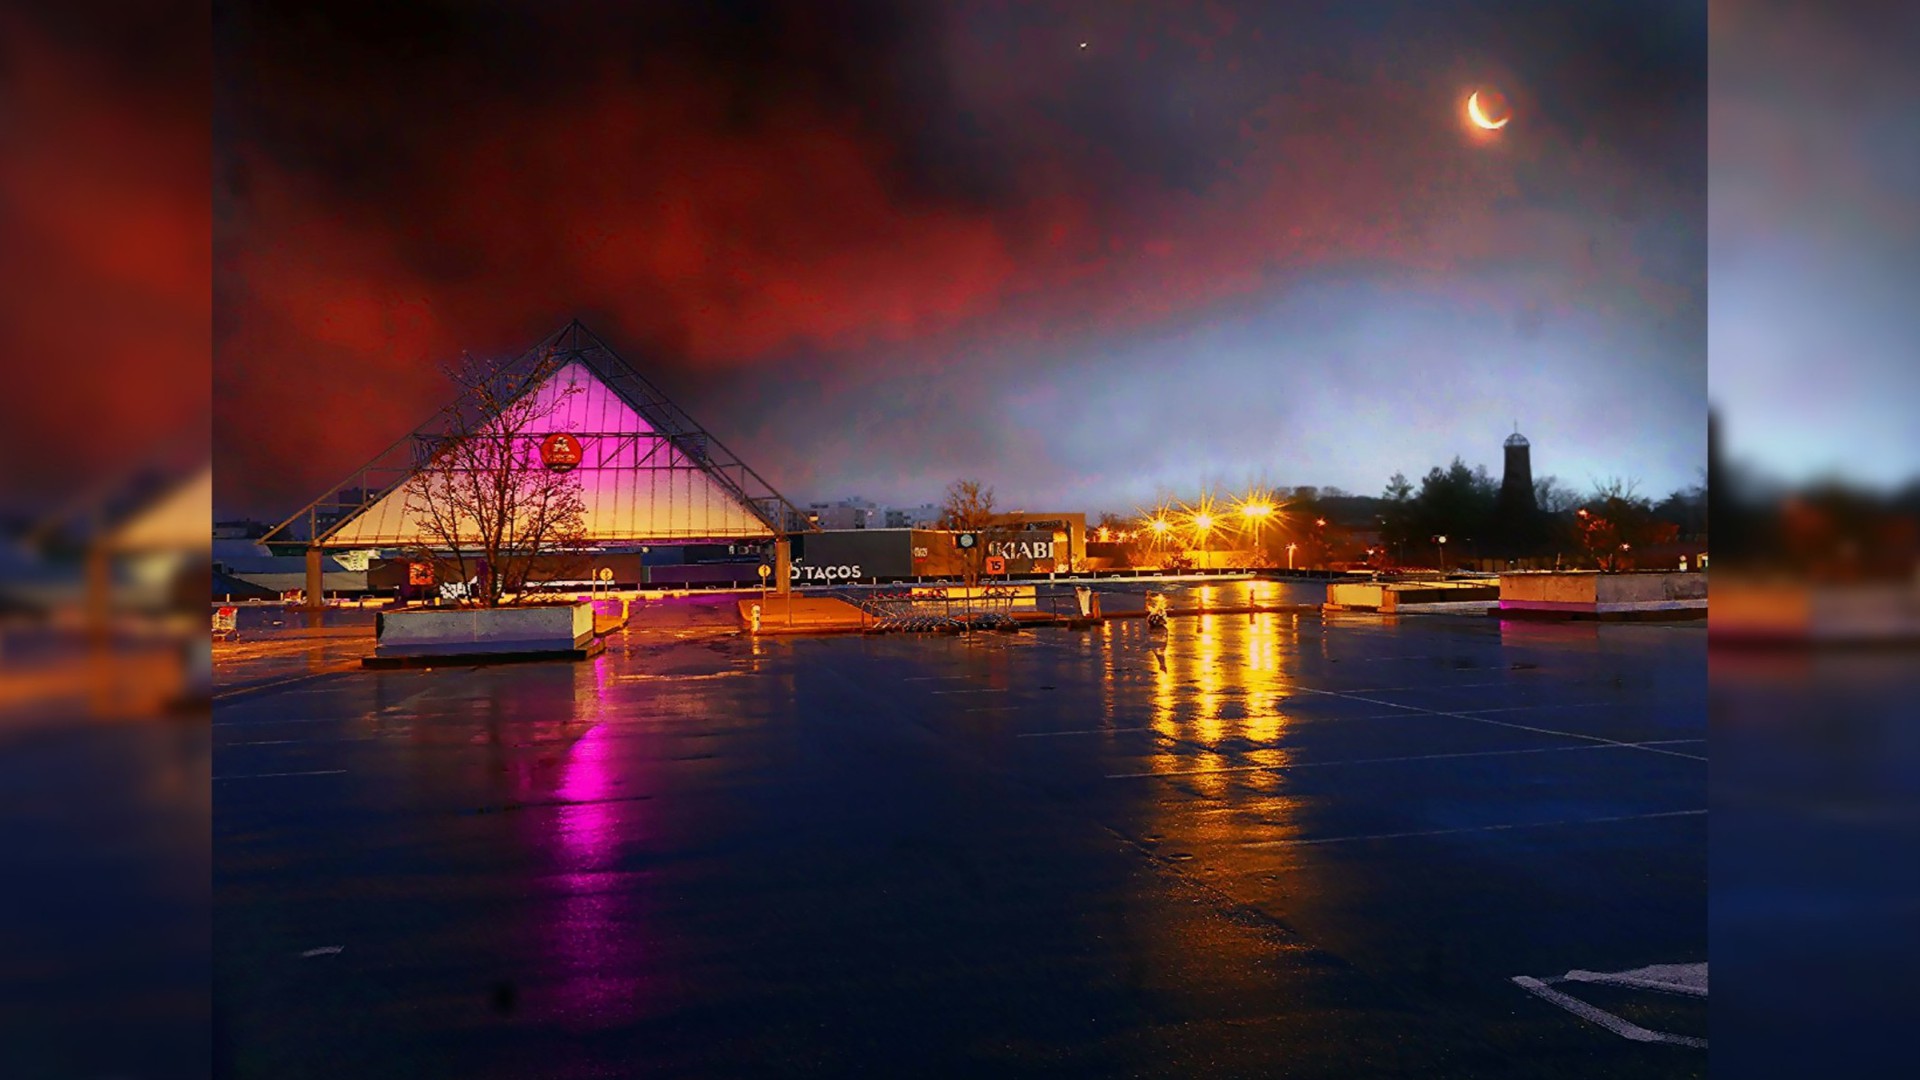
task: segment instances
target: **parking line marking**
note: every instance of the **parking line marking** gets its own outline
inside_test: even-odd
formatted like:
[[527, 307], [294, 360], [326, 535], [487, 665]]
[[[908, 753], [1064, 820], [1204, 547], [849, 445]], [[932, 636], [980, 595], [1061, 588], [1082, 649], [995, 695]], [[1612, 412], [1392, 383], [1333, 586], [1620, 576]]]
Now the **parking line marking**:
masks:
[[1515, 984], [1575, 1015], [1630, 1040], [1641, 1042], [1667, 1043], [1702, 1049], [1707, 1049], [1707, 1040], [1652, 1030], [1633, 1023], [1552, 988], [1540, 980], [1529, 976], [1516, 976], [1511, 979]]
[[1009, 688], [970, 688], [955, 690], [938, 690], [930, 692], [936, 695], [943, 695], [989, 693], [1005, 693], [1010, 692]]
[[1579, 982], [1630, 987], [1703, 998], [1708, 997], [1707, 978], [1709, 965], [1705, 962], [1683, 964], [1659, 964], [1618, 972], [1595, 972], [1582, 969], [1574, 969], [1557, 978], [1541, 980], [1546, 983]]
[[[1573, 704], [1531, 704], [1482, 709], [1457, 710], [1464, 715], [1477, 716], [1482, 714], [1547, 709], [1578, 709], [1602, 707], [1620, 704], [1617, 702], [1593, 702]], [[1668, 741], [1702, 741], [1700, 740], [1664, 740]]]
[[1308, 846], [1361, 841], [1424, 837], [1494, 831], [1508, 831], [1521, 829], [1623, 822], [1707, 815], [1708, 809], [1695, 809], [1539, 822], [1523, 822], [1433, 830], [1424, 830], [1334, 837], [1253, 841], [1240, 846], [1249, 847], [1283, 847]]
[[377, 741], [374, 737], [349, 736], [351, 737], [334, 737], [298, 739], [255, 740], [224, 742], [216, 744], [216, 749], [236, 747], [288, 745], [314, 745], [325, 744], [329, 745]]
[[233, 775], [212, 777], [212, 781], [257, 779], [268, 778], [334, 775], [344, 774], [348, 770], [340, 769], [307, 771]]
[[1656, 744], [1664, 745], [1705, 742], [1700, 737], [1629, 744], [1587, 744], [1567, 746], [1464, 752], [1323, 761], [1314, 761], [1266, 765], [1258, 764], [1189, 770], [1108, 774], [1105, 779], [1129, 779], [1188, 776], [1288, 770], [1302, 768], [1389, 763], [1398, 763], [1453, 759], [1628, 748]]
[[1709, 760], [1704, 756], [1663, 749], [1656, 745], [1644, 743], [1630, 743], [1587, 734], [1513, 723], [1457, 711], [1438, 710], [1355, 696], [1352, 692], [1331, 691], [1299, 686], [1305, 692], [1334, 697], [1429, 715], [1453, 717], [1505, 728], [1577, 739], [1598, 743], [1630, 747], [1648, 752], [1703, 762]]
[[1018, 734], [1015, 738], [1038, 738], [1110, 734], [1130, 732], [1144, 732], [1157, 730], [1150, 726], [1088, 729]]
[[337, 955], [343, 951], [344, 946], [335, 945], [320, 947], [303, 951], [300, 955], [303, 958], [313, 958], [322, 956]]
[[[1471, 688], [1481, 688], [1513, 685], [1509, 679], [1500, 681], [1469, 683], [1426, 683], [1415, 685], [1378, 688], [1360, 688], [1332, 691], [1316, 691], [1326, 693], [1354, 694], [1362, 693], [1400, 692], [1422, 690], [1436, 690], [1440, 691]], [[1311, 689], [1300, 683], [1293, 683], [1302, 689]]]

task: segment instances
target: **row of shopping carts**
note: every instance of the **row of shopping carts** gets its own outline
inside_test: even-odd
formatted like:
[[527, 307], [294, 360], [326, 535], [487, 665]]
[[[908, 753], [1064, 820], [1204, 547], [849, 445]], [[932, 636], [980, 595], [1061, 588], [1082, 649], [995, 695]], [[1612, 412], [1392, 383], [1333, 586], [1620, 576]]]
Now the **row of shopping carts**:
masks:
[[986, 587], [965, 595], [951, 596], [943, 589], [914, 589], [851, 592], [842, 598], [859, 607], [871, 619], [870, 628], [877, 631], [932, 632], [978, 629], [1006, 629], [1017, 625], [1011, 609], [1020, 591], [1010, 588]]

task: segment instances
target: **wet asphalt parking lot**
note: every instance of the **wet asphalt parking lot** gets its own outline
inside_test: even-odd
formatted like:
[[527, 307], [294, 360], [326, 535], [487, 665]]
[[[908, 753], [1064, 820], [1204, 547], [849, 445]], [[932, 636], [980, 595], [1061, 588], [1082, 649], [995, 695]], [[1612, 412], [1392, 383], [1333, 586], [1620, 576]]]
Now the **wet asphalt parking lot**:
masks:
[[[1707, 1069], [1705, 999], [1613, 985], [1550, 983], [1617, 1022], [1609, 1028], [1513, 982], [1705, 961], [1707, 944], [1706, 634], [1704, 624], [1536, 624], [1457, 616], [1385, 618], [1291, 613], [1177, 618], [1165, 633], [1125, 619], [1090, 630], [750, 639], [713, 624], [618, 633], [595, 661], [389, 672], [319, 669], [217, 697], [213, 722], [216, 1059], [226, 1075], [541, 1077], [715, 1075], [1699, 1076]], [[227, 664], [222, 679], [245, 686], [245, 664]]]

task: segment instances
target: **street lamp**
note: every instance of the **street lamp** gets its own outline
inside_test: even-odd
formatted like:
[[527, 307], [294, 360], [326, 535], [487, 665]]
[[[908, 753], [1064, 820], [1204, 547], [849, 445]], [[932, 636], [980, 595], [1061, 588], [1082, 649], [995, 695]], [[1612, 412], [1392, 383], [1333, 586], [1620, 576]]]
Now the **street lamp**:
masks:
[[1297, 545], [1291, 542], [1287, 545], [1288, 563], [1288, 568], [1290, 571], [1294, 569], [1294, 555]]
[[1445, 564], [1444, 547], [1448, 539], [1446, 535], [1442, 534], [1438, 534], [1433, 537], [1436, 544], [1439, 564], [1439, 569], [1442, 574], [1445, 574]]
[[1261, 528], [1266, 520], [1272, 516], [1275, 510], [1272, 504], [1262, 501], [1250, 501], [1238, 508], [1247, 529], [1251, 532], [1256, 548], [1259, 544]]
[[1203, 551], [1207, 549], [1207, 536], [1216, 524], [1216, 520], [1212, 514], [1204, 510], [1195, 513], [1189, 518], [1196, 547]]
[[1253, 547], [1258, 550], [1261, 546], [1263, 525], [1275, 512], [1275, 507], [1270, 503], [1256, 498], [1240, 504], [1239, 510], [1245, 533], [1251, 537]]

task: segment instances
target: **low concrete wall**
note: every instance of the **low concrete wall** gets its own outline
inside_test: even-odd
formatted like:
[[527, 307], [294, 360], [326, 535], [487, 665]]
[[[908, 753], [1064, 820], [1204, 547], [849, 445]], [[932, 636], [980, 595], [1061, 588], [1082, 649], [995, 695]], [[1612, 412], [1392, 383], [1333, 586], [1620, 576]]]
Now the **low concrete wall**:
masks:
[[1707, 573], [1695, 572], [1604, 574], [1591, 571], [1565, 571], [1557, 572], [1523, 572], [1500, 575], [1499, 595], [1502, 612], [1556, 614], [1568, 617], [1591, 617], [1663, 613], [1703, 615], [1707, 607]]
[[1601, 575], [1596, 572], [1522, 572], [1501, 574], [1499, 583], [1501, 606], [1532, 608], [1547, 610], [1558, 608], [1591, 610], [1597, 602], [1598, 579]]
[[378, 621], [376, 653], [377, 657], [503, 653], [560, 652], [584, 647], [594, 637], [594, 606], [585, 603], [498, 608], [422, 608], [383, 612]]
[[1377, 611], [1387, 613], [1439, 604], [1462, 604], [1479, 601], [1489, 607], [1501, 597], [1499, 587], [1492, 583], [1423, 581], [1419, 582], [1338, 582], [1329, 584], [1326, 605], [1331, 610]]
[[1394, 612], [1404, 609], [1442, 605], [1466, 605], [1477, 602], [1483, 609], [1491, 607], [1500, 597], [1499, 587], [1491, 582], [1483, 585], [1442, 583], [1430, 583], [1417, 585], [1393, 585], [1386, 588], [1382, 612]]
[[1337, 582], [1328, 585], [1326, 604], [1331, 609], [1346, 610], [1379, 611], [1385, 601], [1386, 586], [1378, 583], [1364, 582]]
[[1597, 600], [1602, 610], [1619, 609], [1676, 603], [1704, 605], [1707, 598], [1707, 575], [1699, 572], [1673, 572], [1660, 574], [1644, 573], [1603, 575], [1598, 582]]

